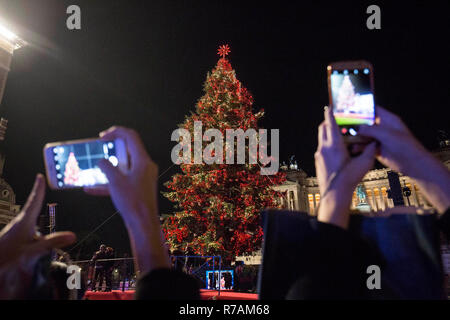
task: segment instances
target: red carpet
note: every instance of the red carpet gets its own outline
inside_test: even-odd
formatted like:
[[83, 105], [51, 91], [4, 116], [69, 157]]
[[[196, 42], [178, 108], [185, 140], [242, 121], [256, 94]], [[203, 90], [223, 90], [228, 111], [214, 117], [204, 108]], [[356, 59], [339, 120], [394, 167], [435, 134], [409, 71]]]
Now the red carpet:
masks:
[[[220, 296], [218, 296], [218, 291], [213, 290], [209, 290], [201, 289], [201, 296], [203, 300], [209, 300], [213, 299], [220, 300], [258, 300], [258, 294], [243, 293], [225, 290], [220, 292]], [[132, 300], [134, 295], [134, 291], [124, 291], [114, 290], [111, 292], [97, 292], [87, 291], [85, 295], [85, 299], [90, 300]]]
[[201, 292], [201, 296], [203, 300], [209, 300], [213, 299], [222, 300], [255, 300], [259, 299], [257, 294], [246, 293], [236, 292], [228, 290], [223, 290], [220, 292], [220, 296], [218, 296], [218, 292], [219, 291], [202, 289]]

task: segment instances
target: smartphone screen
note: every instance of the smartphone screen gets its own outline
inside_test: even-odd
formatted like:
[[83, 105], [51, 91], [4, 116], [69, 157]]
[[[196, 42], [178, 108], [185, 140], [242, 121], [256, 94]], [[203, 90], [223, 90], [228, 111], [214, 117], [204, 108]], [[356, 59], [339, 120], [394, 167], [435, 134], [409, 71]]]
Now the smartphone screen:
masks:
[[375, 120], [375, 108], [374, 95], [371, 83], [371, 68], [351, 68], [353, 69], [336, 70], [332, 70], [330, 77], [331, 95], [334, 115], [337, 123], [341, 128], [343, 134], [356, 135], [358, 125], [373, 125]]
[[105, 175], [98, 166], [100, 159], [106, 159], [110, 161], [112, 165], [117, 166], [119, 161], [118, 160], [117, 151], [115, 141], [106, 141], [94, 140], [89, 142], [52, 146], [51, 151], [53, 158], [57, 185], [59, 188], [70, 187], [82, 187], [99, 185], [103, 185], [109, 183]]

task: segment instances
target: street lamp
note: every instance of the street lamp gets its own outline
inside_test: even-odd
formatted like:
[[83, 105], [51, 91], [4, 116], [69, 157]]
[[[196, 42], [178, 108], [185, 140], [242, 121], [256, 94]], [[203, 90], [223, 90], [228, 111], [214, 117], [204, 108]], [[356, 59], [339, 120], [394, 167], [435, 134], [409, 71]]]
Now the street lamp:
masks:
[[26, 42], [20, 38], [15, 34], [4, 26], [0, 24], [0, 103], [1, 103], [3, 96], [5, 86], [13, 55], [14, 51], [26, 45]]
[[13, 51], [18, 49], [26, 45], [26, 42], [18, 37], [18, 36], [4, 26], [0, 24], [0, 41], [5, 43], [6, 48], [3, 48], [8, 51], [12, 54]]
[[411, 195], [411, 190], [406, 184], [406, 180], [403, 180], [404, 184], [404, 187], [402, 188], [403, 194], [407, 199], [408, 201], [408, 206], [411, 206], [409, 198]]

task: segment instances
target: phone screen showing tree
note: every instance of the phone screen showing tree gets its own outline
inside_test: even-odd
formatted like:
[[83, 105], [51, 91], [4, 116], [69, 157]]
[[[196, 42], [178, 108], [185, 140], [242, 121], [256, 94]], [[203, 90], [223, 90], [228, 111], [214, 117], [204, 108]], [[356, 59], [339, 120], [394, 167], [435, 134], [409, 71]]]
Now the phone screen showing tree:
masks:
[[345, 131], [355, 130], [351, 127], [365, 124], [372, 125], [375, 119], [375, 108], [374, 95], [371, 88], [370, 68], [363, 69], [343, 70], [334, 70], [330, 76], [333, 110], [337, 124], [346, 128]]
[[56, 176], [58, 187], [79, 187], [100, 185], [109, 183], [107, 179], [98, 166], [98, 162], [102, 159], [108, 159], [114, 166], [118, 166], [118, 159], [116, 153], [116, 149], [114, 141], [101, 141], [97, 140], [90, 142], [56, 146], [51, 149], [54, 157]]

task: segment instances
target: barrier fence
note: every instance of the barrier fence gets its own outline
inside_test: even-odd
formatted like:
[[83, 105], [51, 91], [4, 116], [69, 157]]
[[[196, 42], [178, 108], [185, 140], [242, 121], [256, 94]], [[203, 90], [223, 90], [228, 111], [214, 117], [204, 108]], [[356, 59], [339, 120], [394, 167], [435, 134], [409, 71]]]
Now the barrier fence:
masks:
[[[135, 289], [139, 271], [135, 269], [134, 258], [115, 258], [113, 259], [99, 259], [95, 261], [89, 260], [71, 261], [70, 264], [78, 265], [81, 269], [81, 280], [87, 290], [95, 290], [102, 291], [119, 290], [126, 291]], [[213, 290], [217, 290], [219, 295], [221, 290], [226, 289], [232, 289], [234, 282], [234, 274], [232, 269], [222, 270], [222, 261], [221, 256], [171, 256], [172, 268], [189, 274], [198, 280], [200, 288]]]
[[136, 280], [138, 275], [135, 270], [133, 258], [116, 258], [112, 259], [99, 259], [94, 262], [90, 260], [73, 261], [70, 263], [81, 267], [81, 278], [84, 283], [84, 287], [88, 290], [97, 290], [102, 291], [117, 290], [121, 290], [123, 291], [135, 289]]

